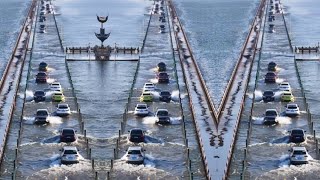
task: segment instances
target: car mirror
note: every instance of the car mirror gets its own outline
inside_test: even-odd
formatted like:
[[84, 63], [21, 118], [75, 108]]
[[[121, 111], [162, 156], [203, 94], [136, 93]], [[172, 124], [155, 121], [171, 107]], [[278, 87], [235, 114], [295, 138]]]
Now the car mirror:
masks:
[[77, 130], [74, 131], [77, 132]]
[[130, 132], [130, 130], [127, 131]]
[[59, 151], [62, 151], [62, 149], [59, 149]]
[[146, 151], [144, 148], [143, 151]]
[[303, 131], [306, 132], [306, 130]]
[[288, 152], [291, 152], [291, 150], [288, 150]]

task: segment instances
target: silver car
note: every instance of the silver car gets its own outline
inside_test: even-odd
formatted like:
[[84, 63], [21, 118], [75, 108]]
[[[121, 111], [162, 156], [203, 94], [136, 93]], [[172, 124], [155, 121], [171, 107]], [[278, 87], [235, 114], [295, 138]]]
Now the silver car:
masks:
[[62, 151], [61, 156], [61, 164], [72, 164], [79, 163], [80, 157], [80, 156], [76, 147], [74, 146], [65, 146], [59, 151]]
[[292, 165], [296, 165], [307, 164], [308, 162], [308, 155], [307, 151], [305, 147], [299, 147], [295, 146], [294, 148], [293, 146], [291, 150], [289, 150], [291, 153], [290, 158], [290, 162]]
[[127, 151], [125, 156], [126, 158], [126, 162], [132, 164], [143, 164], [145, 157], [144, 152], [145, 150], [141, 148], [143, 147], [137, 146], [132, 146], [134, 147], [129, 147]]
[[48, 116], [49, 118], [49, 113], [47, 109], [37, 109], [37, 111], [35, 115], [35, 120], [34, 124], [35, 124], [39, 125], [49, 123]]

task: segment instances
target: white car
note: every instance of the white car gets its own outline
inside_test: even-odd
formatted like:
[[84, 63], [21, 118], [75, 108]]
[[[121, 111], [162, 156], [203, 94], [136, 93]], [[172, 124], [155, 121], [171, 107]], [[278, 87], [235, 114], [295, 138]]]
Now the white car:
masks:
[[285, 112], [287, 116], [296, 116], [300, 115], [300, 113], [299, 106], [296, 104], [288, 104], [287, 103]]
[[149, 110], [147, 104], [137, 104], [135, 108], [134, 114], [138, 116], [147, 116], [149, 114]]
[[67, 116], [71, 114], [70, 108], [68, 104], [62, 103], [64, 104], [58, 104], [57, 108], [56, 113], [58, 116]]
[[307, 164], [308, 162], [308, 153], [305, 147], [299, 147], [295, 146], [294, 148], [293, 146], [291, 150], [288, 150], [291, 152], [290, 159], [290, 164], [295, 165]]
[[129, 147], [126, 153], [125, 158], [125, 159], [127, 163], [136, 164], [143, 164], [145, 158], [144, 151], [142, 148], [143, 147], [137, 146], [132, 146], [134, 147]]
[[50, 89], [51, 91], [55, 91], [62, 92], [62, 88], [60, 83], [58, 82], [54, 82], [50, 85]]
[[152, 83], [145, 83], [143, 88], [143, 92], [154, 91], [155, 91], [155, 85]]
[[291, 92], [291, 87], [289, 83], [287, 82], [283, 82], [279, 84], [279, 89], [280, 91], [284, 91]]
[[74, 146], [65, 146], [59, 151], [63, 152], [61, 154], [61, 164], [72, 164], [79, 163], [80, 157], [79, 153], [76, 147]]

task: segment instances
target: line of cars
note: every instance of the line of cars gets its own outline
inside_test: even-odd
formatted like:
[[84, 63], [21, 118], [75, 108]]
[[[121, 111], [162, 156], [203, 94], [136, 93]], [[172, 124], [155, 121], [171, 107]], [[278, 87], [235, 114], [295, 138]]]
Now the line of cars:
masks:
[[[280, 98], [281, 102], [288, 102], [285, 107], [285, 115], [291, 117], [295, 117], [300, 115], [300, 110], [298, 104], [292, 103], [295, 99], [292, 93], [292, 88], [288, 82], [282, 82], [278, 84], [278, 89], [281, 94]], [[290, 157], [290, 163], [293, 165], [305, 164], [308, 163], [308, 154], [306, 148], [301, 146], [293, 146], [289, 151], [291, 152]], [[299, 128], [295, 128], [289, 131], [288, 130], [289, 136], [289, 141], [293, 143], [299, 144], [306, 141], [306, 137], [305, 130]], [[269, 62], [268, 67], [268, 71], [265, 77], [265, 83], [276, 83], [276, 79], [278, 78], [277, 73], [278, 65], [274, 62]], [[264, 116], [264, 125], [271, 125], [278, 124], [277, 118], [279, 118], [279, 114], [276, 109], [266, 109]], [[268, 91], [264, 91], [262, 98], [264, 102], [271, 102], [276, 100], [275, 96], [275, 92], [271, 90], [266, 90]]]
[[[141, 103], [143, 102], [152, 102], [155, 100], [153, 96], [156, 91], [156, 87], [153, 83], [145, 83], [142, 89], [142, 93], [140, 97], [140, 103], [136, 104], [134, 112], [134, 116], [143, 117], [150, 115], [150, 111], [147, 103]], [[127, 150], [125, 157], [127, 163], [134, 164], [143, 164], [145, 158], [144, 149], [140, 146], [130, 146]], [[140, 143], [145, 141], [145, 131], [138, 128], [134, 128], [129, 131], [128, 141], [135, 143]], [[166, 71], [167, 70], [166, 65], [163, 61], [157, 64], [157, 77], [158, 83], [167, 84], [169, 83], [169, 77]], [[170, 120], [169, 111], [164, 108], [160, 108], [156, 110], [156, 111], [154, 116], [157, 124], [170, 124]], [[159, 101], [167, 103], [171, 102], [171, 93], [168, 91], [161, 91], [159, 95]]]
[[[33, 95], [34, 103], [45, 102], [48, 100], [50, 96], [46, 96], [46, 94], [51, 94], [52, 92], [51, 99], [52, 102], [58, 102], [56, 110], [53, 114], [61, 117], [70, 116], [71, 112], [69, 105], [66, 103], [64, 103], [65, 99], [63, 92], [63, 88], [59, 82], [52, 82], [49, 86], [48, 91], [44, 90], [36, 90]], [[61, 151], [61, 164], [69, 164], [78, 163], [80, 159], [79, 153], [76, 147], [67, 145], [63, 147], [60, 151]], [[48, 84], [48, 75], [47, 73], [49, 68], [47, 62], [41, 62], [38, 67], [39, 71], [36, 76], [36, 84]], [[63, 128], [60, 132], [60, 142], [71, 143], [77, 140], [76, 130], [72, 128]], [[39, 125], [50, 123], [49, 119], [51, 115], [50, 115], [48, 109], [42, 108], [37, 110], [35, 116], [35, 120], [34, 124]]]
[[47, 30], [46, 26], [45, 21], [46, 23], [46, 16], [44, 15], [49, 14], [51, 14], [53, 11], [53, 9], [51, 5], [48, 1], [41, 0], [41, 9], [39, 19], [40, 24], [39, 27], [39, 32], [42, 33], [46, 33], [46, 28]]
[[[161, 0], [160, 3], [155, 3], [154, 7], [153, 8], [153, 14], [157, 14], [161, 15], [159, 17], [159, 22], [161, 23], [165, 23], [166, 21], [166, 20], [163, 4], [165, 3], [163, 2], [165, 1]], [[159, 27], [159, 33], [165, 33], [165, 26], [164, 24], [160, 24]]]

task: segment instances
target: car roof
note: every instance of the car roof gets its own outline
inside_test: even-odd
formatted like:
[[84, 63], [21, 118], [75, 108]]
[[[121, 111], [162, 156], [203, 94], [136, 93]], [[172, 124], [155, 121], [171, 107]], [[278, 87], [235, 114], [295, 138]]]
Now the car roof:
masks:
[[137, 104], [136, 107], [147, 107], [147, 104]]
[[37, 90], [34, 92], [43, 92], [44, 94], [44, 91], [42, 90]]
[[162, 91], [159, 93], [170, 93], [170, 91]]
[[63, 128], [62, 131], [67, 130], [71, 130], [76, 131], [72, 128]]
[[78, 149], [74, 146], [64, 146], [63, 149], [66, 150], [76, 150]]
[[167, 111], [168, 113], [168, 110], [166, 109], [159, 109], [156, 111]]
[[295, 146], [297, 147], [292, 147], [292, 150], [295, 151], [306, 151], [306, 148], [304, 147], [299, 147]]
[[145, 83], [144, 86], [154, 86], [154, 84], [152, 83]]
[[142, 147], [138, 146], [132, 146], [128, 148], [128, 152], [130, 150], [142, 150]]
[[296, 104], [287, 104], [287, 107], [298, 107], [298, 105]]
[[37, 113], [39, 111], [49, 111], [46, 109], [37, 109]]
[[266, 113], [268, 111], [276, 111], [277, 113], [277, 110], [275, 109], [266, 109]]
[[144, 131], [142, 129], [138, 128], [134, 128], [129, 131]]

